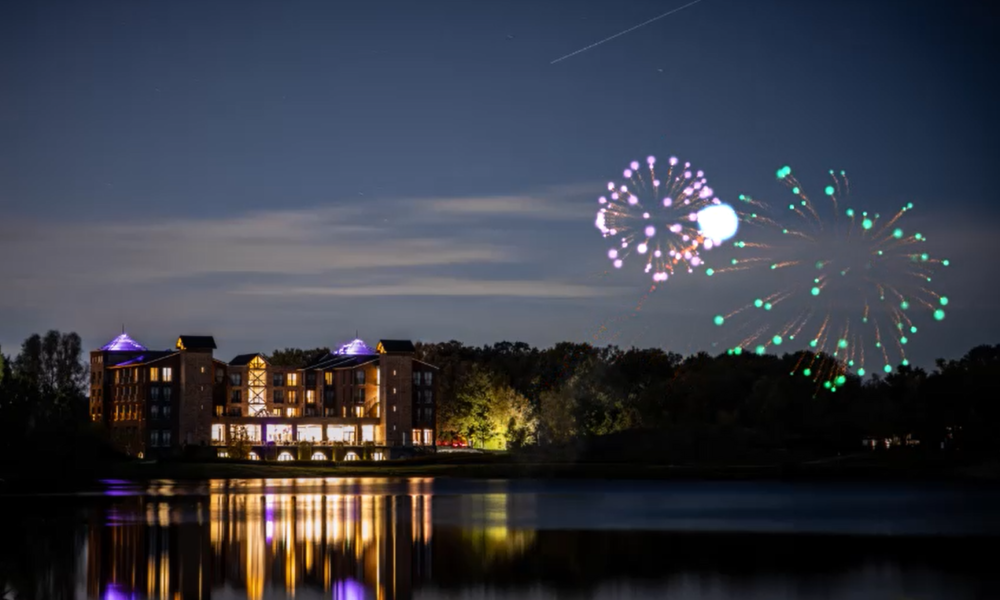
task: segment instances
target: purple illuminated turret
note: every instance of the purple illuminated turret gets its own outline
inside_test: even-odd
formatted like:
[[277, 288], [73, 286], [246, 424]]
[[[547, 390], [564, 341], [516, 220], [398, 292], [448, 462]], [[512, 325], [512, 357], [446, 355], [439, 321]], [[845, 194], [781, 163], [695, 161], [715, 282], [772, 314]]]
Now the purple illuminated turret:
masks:
[[360, 339], [356, 339], [351, 342], [340, 347], [335, 353], [339, 355], [374, 355], [378, 353]]
[[138, 352], [145, 351], [148, 349], [131, 338], [125, 333], [121, 334], [99, 349], [104, 351], [117, 352]]

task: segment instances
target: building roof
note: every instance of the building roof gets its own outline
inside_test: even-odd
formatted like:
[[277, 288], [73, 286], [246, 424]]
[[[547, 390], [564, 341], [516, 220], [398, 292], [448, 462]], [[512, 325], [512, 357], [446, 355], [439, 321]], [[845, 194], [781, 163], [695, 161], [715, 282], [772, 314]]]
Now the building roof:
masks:
[[353, 356], [360, 355], [375, 355], [378, 353], [360, 339], [356, 339], [340, 347], [334, 354], [339, 355], [349, 355]]
[[347, 355], [329, 354], [314, 364], [305, 368], [305, 370], [347, 369], [352, 368], [373, 362], [378, 360], [378, 355]]
[[147, 350], [148, 349], [131, 338], [124, 332], [100, 348], [101, 351], [119, 352], [134, 352]]
[[169, 350], [165, 351], [146, 351], [139, 356], [123, 358], [121, 362], [113, 364], [105, 365], [109, 368], [135, 366], [148, 364], [177, 354], [177, 350]]
[[381, 353], [411, 353], [415, 352], [414, 344], [409, 340], [381, 340], [378, 345], [378, 351]]
[[177, 349], [181, 350], [204, 349], [216, 349], [217, 347], [213, 336], [200, 336], [182, 335], [178, 338], [177, 345]]
[[256, 357], [260, 357], [268, 365], [267, 356], [262, 353], [251, 353], [249, 354], [242, 354], [235, 357], [228, 363], [231, 366], [246, 366]]

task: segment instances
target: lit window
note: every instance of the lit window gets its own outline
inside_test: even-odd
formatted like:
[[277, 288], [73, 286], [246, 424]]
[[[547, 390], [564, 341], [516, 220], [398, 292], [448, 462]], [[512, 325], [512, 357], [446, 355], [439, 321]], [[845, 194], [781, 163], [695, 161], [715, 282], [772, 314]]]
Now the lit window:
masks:
[[397, 375], [397, 371], [395, 369], [392, 371], [392, 375], [395, 376]]
[[291, 408], [291, 407], [286, 409], [286, 416], [291, 417], [296, 417], [297, 415], [297, 409], [295, 408]]
[[162, 370], [162, 381], [167, 382], [172, 382], [172, 367], [164, 367]]
[[150, 369], [150, 379], [148, 379], [152, 382], [156, 382], [159, 381], [159, 370], [157, 367], [153, 367], [151, 368]]
[[420, 445], [422, 438], [421, 434], [421, 430], [415, 428], [412, 432], [412, 437], [414, 445]]
[[355, 417], [360, 418], [364, 417], [364, 407], [362, 406], [355, 406]]
[[356, 452], [350, 451], [345, 456], [345, 461], [358, 461], [358, 456]]
[[374, 442], [374, 425], [362, 425], [361, 427], [362, 441], [365, 442]]
[[326, 455], [322, 452], [314, 452], [311, 458], [314, 461], [322, 461], [327, 460]]
[[288, 390], [287, 395], [287, 399], [288, 403], [294, 404], [297, 403], [297, 391], [295, 390]]
[[376, 461], [380, 461], [385, 460], [383, 452], [374, 452], [372, 458], [372, 460]]
[[260, 460], [259, 456], [256, 452], [252, 451], [251, 451], [248, 456], [249, 460], [256, 461]]
[[200, 373], [204, 374], [206, 371], [205, 367], [203, 366], [201, 366], [200, 369]]
[[327, 372], [324, 374], [325, 378], [325, 383], [328, 387], [333, 385], [333, 372]]
[[298, 373], [287, 373], [287, 386], [298, 386]]
[[219, 449], [217, 453], [218, 458], [228, 458], [228, 450], [223, 449]]
[[282, 462], [293, 461], [294, 459], [290, 452], [284, 451], [286, 452], [281, 452], [277, 458], [278, 461]]
[[315, 391], [313, 390], [307, 390], [306, 393], [306, 402], [309, 403], [315, 403]]
[[397, 389], [398, 388], [394, 387], [392, 388], [392, 392], [394, 395], [397, 394]]
[[424, 432], [424, 441], [423, 439], [425, 445], [433, 445], [433, 429], [425, 429]]

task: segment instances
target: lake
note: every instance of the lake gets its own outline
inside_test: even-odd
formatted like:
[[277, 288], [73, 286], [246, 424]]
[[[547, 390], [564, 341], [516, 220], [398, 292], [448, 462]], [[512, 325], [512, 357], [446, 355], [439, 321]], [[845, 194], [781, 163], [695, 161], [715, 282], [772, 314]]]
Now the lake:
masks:
[[6, 513], [0, 543], [0, 593], [12, 590], [37, 599], [302, 599], [366, 600], [646, 598], [692, 600], [819, 599], [900, 600], [997, 598], [1000, 582], [993, 556], [1000, 537], [1000, 490], [936, 485], [893, 485], [492, 480], [329, 478], [132, 483], [109, 480], [101, 491], [76, 494], [0, 498]]

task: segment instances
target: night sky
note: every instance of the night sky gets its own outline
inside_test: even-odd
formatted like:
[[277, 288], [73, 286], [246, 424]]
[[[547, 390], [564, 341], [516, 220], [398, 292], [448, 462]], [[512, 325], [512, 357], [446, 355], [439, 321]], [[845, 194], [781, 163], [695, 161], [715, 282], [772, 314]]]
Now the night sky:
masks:
[[10, 355], [26, 335], [52, 328], [78, 331], [89, 349], [115, 336], [123, 326], [148, 347], [170, 347], [178, 334], [215, 334], [221, 357], [288, 346], [337, 345], [355, 336], [481, 343], [516, 339], [543, 346], [565, 340], [663, 347], [683, 353], [724, 348], [711, 316], [744, 303], [746, 279], [678, 276], [649, 296], [634, 319], [627, 316], [650, 285], [638, 268], [607, 273], [606, 245], [592, 224], [597, 195], [633, 159], [674, 154], [704, 170], [717, 194], [730, 202], [740, 193], [779, 198], [775, 169], [788, 163], [807, 187], [822, 190], [828, 168], [847, 170], [857, 202], [886, 213], [911, 200], [917, 207], [909, 218], [930, 238], [926, 249], [953, 262], [934, 284], [952, 299], [947, 320], [924, 329], [911, 346], [911, 359], [925, 365], [938, 356], [957, 357], [975, 344], [1000, 342], [996, 277], [1000, 212], [997, 191], [1000, 21], [991, 1], [708, 0], [556, 64], [551, 61], [683, 4], [683, 0], [487, 2], [449, 1], [298, 1], [92, 2], [2, 2], [0, 15], [0, 345]]

